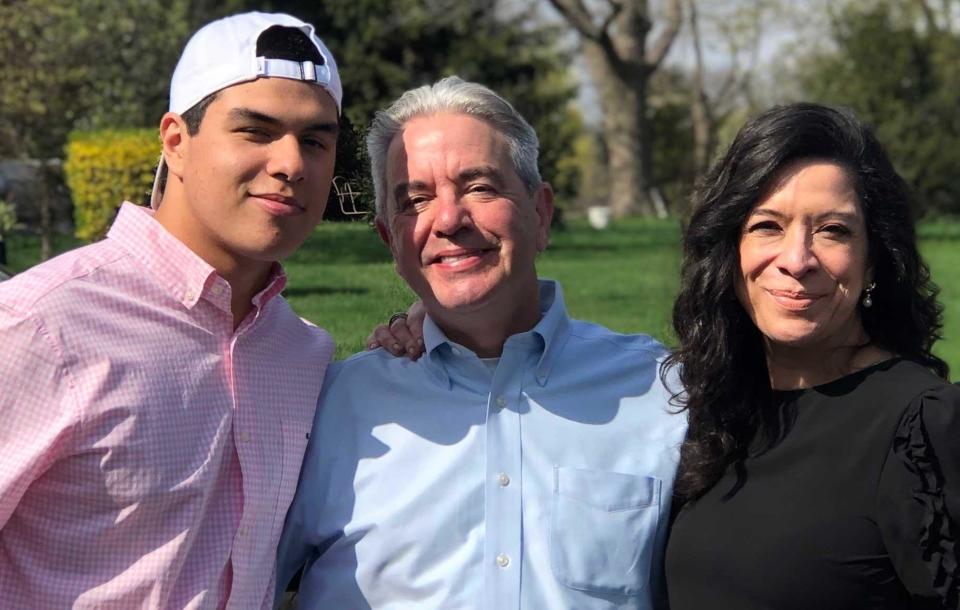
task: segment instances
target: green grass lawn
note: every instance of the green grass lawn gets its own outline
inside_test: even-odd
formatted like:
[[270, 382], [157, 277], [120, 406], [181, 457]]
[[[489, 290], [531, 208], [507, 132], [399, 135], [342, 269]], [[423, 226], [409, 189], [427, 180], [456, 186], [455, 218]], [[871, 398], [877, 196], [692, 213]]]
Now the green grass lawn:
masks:
[[[538, 265], [541, 276], [560, 280], [571, 315], [595, 321], [622, 332], [647, 332], [670, 344], [673, 340], [669, 319], [671, 304], [678, 286], [679, 248], [679, 222], [636, 219], [622, 222], [605, 232], [593, 231], [581, 221], [571, 221], [566, 231], [554, 231], [549, 249], [542, 256]], [[300, 315], [325, 327], [336, 338], [338, 359], [362, 349], [366, 336], [375, 324], [385, 320], [394, 311], [405, 309], [414, 296], [395, 275], [391, 259], [372, 229], [363, 223], [321, 225], [303, 247], [286, 263], [290, 279], [285, 295]], [[945, 307], [944, 339], [935, 351], [949, 362], [956, 378], [960, 378], [960, 222], [927, 223], [920, 228], [921, 249], [942, 292], [940, 298]], [[38, 258], [36, 240], [20, 236], [9, 242], [10, 268], [19, 272]], [[59, 249], [70, 247], [77, 242], [64, 238], [55, 245]]]

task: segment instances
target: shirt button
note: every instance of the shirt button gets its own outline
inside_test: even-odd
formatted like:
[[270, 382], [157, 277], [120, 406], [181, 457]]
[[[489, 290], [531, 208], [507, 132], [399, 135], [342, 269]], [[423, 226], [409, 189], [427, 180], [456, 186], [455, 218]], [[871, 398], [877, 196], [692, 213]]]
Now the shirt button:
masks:
[[239, 532], [242, 536], [246, 536], [248, 532], [248, 529], [245, 527], [241, 527], [239, 531]]
[[250, 433], [245, 431], [244, 431], [239, 434], [241, 442], [249, 442], [250, 438]]
[[504, 473], [500, 473], [497, 478], [498, 481], [501, 486], [504, 487], [508, 486], [510, 482], [510, 479], [508, 475]]
[[496, 400], [497, 405], [501, 407], [502, 407], [506, 406], [507, 402], [506, 398], [505, 397], [501, 395]]
[[508, 566], [510, 562], [510, 558], [505, 554], [502, 553], [496, 556], [496, 562], [499, 567], [504, 568]]
[[462, 352], [461, 351], [459, 348], [453, 347], [451, 350], [452, 353], [457, 356], [460, 356]]
[[211, 287], [211, 293], [215, 295], [219, 295], [223, 292], [223, 288], [218, 284], [216, 284]]
[[185, 299], [188, 301], [192, 301], [194, 299], [194, 295], [191, 291], [187, 291], [185, 295]]

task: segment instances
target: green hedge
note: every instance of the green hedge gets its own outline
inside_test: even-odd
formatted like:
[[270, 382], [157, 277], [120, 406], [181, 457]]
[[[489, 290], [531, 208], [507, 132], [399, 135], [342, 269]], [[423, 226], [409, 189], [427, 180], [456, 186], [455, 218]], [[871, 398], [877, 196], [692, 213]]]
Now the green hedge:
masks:
[[77, 132], [71, 133], [66, 149], [65, 175], [72, 195], [76, 235], [79, 239], [90, 241], [102, 238], [110, 226], [116, 210], [124, 199], [141, 204], [147, 204], [161, 148], [156, 129], [129, 129]]

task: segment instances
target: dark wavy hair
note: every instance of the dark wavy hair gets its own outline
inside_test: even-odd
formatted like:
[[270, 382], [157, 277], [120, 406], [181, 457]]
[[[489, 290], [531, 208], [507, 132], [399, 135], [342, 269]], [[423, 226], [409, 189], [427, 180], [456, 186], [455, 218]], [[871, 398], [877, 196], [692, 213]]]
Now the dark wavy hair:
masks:
[[673, 323], [680, 347], [664, 362], [663, 377], [675, 368], [684, 390], [673, 399], [688, 412], [689, 431], [681, 450], [681, 464], [676, 487], [680, 502], [697, 499], [714, 485], [729, 466], [739, 470], [750, 444], [760, 432], [767, 439], [781, 438], [786, 426], [779, 409], [769, 408], [774, 402], [760, 333], [736, 297], [734, 288], [739, 269], [739, 243], [743, 225], [754, 207], [780, 179], [779, 170], [794, 161], [807, 159], [833, 162], [845, 168], [854, 185], [866, 223], [869, 262], [876, 283], [871, 308], [858, 308], [864, 327], [873, 344], [921, 364], [946, 379], [949, 366], [930, 351], [940, 336], [942, 307], [936, 302], [937, 288], [930, 280], [929, 270], [918, 253], [909, 190], [870, 129], [847, 110], [806, 103], [777, 106], [752, 118], [742, 127], [724, 157], [713, 166], [694, 192], [692, 214], [685, 230], [680, 292], [673, 307]]

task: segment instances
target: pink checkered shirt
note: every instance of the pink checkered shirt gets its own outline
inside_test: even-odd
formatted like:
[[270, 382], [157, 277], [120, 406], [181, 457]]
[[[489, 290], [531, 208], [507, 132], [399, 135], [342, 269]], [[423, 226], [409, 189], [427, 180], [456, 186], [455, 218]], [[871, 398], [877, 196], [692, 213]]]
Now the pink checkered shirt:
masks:
[[118, 608], [261, 608], [272, 604], [276, 544], [294, 491], [323, 375], [334, 348], [328, 333], [298, 318], [279, 294], [286, 282], [278, 264], [267, 288], [253, 298], [254, 310], [234, 332], [228, 283], [154, 220], [150, 211], [125, 202], [107, 239], [46, 262], [0, 285], [0, 609]]

